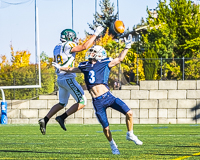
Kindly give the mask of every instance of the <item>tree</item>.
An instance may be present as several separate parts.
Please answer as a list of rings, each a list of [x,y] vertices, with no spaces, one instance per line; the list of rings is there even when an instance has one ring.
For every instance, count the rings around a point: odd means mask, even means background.
[[[2,67],[9,64],[9,63],[5,55],[2,55],[1,58],[0,68],[2,69]]]
[[[158,58],[157,54],[153,48],[151,49],[146,52],[144,52],[144,58],[145,56],[144,65],[144,69],[145,79],[147,80],[151,80],[156,79],[156,75],[158,66],[158,61],[157,57]]]
[[[142,39],[144,46],[143,44],[143,48],[154,48],[158,55],[158,57],[166,58],[170,58],[174,57],[174,48],[176,47],[177,43],[176,35],[172,33],[171,34],[171,29],[169,28],[167,24],[161,24],[157,27],[154,27],[150,29],[150,27],[148,30],[149,34],[145,34]]]
[[[118,35],[117,34],[114,30],[113,27],[114,22],[117,20],[118,14],[118,13],[114,15],[114,3],[110,4],[110,0],[102,0],[99,5],[101,8],[101,10],[102,14],[98,13],[98,12],[94,14],[95,21],[93,21],[93,24],[89,24],[88,22],[89,27],[91,30],[95,30],[98,25],[102,25],[105,28],[109,28],[109,34],[111,34],[115,37],[113,38],[117,38]],[[100,35],[103,35],[107,32],[105,31]],[[86,32],[86,35],[90,34]]]
[[[29,51],[17,51],[15,54],[14,51],[12,44],[10,45],[11,51],[11,58],[12,66],[15,68],[25,67],[29,65],[30,59],[30,55],[31,55]]]
[[[16,51],[15,53],[11,44],[11,63],[9,63],[5,56],[1,56],[0,71],[0,86],[8,86],[31,85],[35,85],[38,80],[38,79],[35,68],[35,64],[31,64],[29,60],[31,54],[27,51]],[[42,88],[39,89],[39,94],[48,94],[53,92],[54,90],[56,76],[55,78],[55,71],[51,64],[52,58],[48,58],[48,56],[44,53],[42,54],[41,55],[41,81]],[[15,89],[5,90],[5,93],[6,99],[27,99],[35,97],[36,93],[36,89],[31,89],[25,88],[27,89]]]
[[[43,67],[47,67],[48,65],[48,67],[52,65],[51,64],[53,60],[53,58],[49,58],[47,54],[43,51],[40,55],[40,60],[42,68]]]
[[[194,80],[198,80],[200,77],[200,54],[199,52],[196,56],[196,58],[191,58],[193,59],[188,60],[185,62],[186,66],[185,73],[185,78],[187,79]]]
[[[147,8],[149,15],[147,19],[148,21],[149,27],[148,29],[149,35],[146,35],[146,42],[149,47],[154,47],[158,53],[159,57],[161,56],[167,58],[175,57],[179,58],[186,57],[192,57],[194,53],[192,52],[193,48],[192,46],[188,46],[192,42],[198,40],[197,38],[200,36],[200,13],[199,6],[194,4],[191,0],[170,0],[169,6],[166,4],[166,0],[163,1],[159,0],[157,8],[158,16],[157,18],[153,18]],[[198,49],[197,45],[195,45]]]

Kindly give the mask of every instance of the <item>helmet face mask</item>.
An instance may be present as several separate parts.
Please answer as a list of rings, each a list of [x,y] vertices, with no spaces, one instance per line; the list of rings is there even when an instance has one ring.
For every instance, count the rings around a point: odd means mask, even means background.
[[[100,60],[108,57],[107,56],[105,49],[101,46],[95,45],[97,46],[93,46],[87,51],[86,56],[85,58],[89,60],[90,61],[94,59],[96,60]],[[94,56],[91,56],[92,52]]]
[[[69,41],[73,41],[77,38],[76,35],[75,31],[71,29],[66,29],[62,31],[60,36],[60,40],[63,42]]]

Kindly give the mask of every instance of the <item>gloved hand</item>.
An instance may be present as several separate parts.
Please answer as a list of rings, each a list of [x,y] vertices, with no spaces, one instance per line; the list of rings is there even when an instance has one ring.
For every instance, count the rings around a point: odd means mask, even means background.
[[[127,40],[126,37],[124,37],[125,43],[126,44],[125,48],[130,49],[133,42],[132,41],[132,35],[130,33]]]
[[[60,69],[61,67],[58,63],[54,62],[52,62],[52,64],[56,69]]]
[[[94,34],[94,35],[98,36],[104,29],[102,26],[98,26],[95,31]]]

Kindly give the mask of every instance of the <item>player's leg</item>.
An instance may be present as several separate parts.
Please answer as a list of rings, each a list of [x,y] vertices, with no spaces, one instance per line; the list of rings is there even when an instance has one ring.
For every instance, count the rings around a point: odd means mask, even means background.
[[[46,133],[46,126],[50,118],[65,106],[61,105],[63,104],[58,103],[54,105],[50,110],[46,116],[38,121],[40,126],[40,130],[43,135],[47,134]]]
[[[120,153],[116,144],[112,137],[111,131],[110,130],[108,125],[107,127],[103,128],[104,135],[105,135],[110,144],[111,149],[113,154],[120,154]]]
[[[68,99],[70,95],[66,91],[62,86],[62,84],[60,80],[58,81],[59,91],[59,103],[55,104],[50,110],[45,117],[41,119],[38,121],[40,126],[40,130],[43,135],[47,134],[46,133],[46,126],[50,118],[54,115],[60,110],[63,109],[64,106],[68,103]]]
[[[112,135],[110,131],[109,125],[106,112],[106,107],[104,107],[104,100],[100,99],[101,100],[93,100],[93,103],[95,111],[96,116],[101,125],[102,125],[104,134],[108,141],[109,141],[111,149],[113,154],[120,154],[120,153],[116,144],[112,137]]]
[[[126,139],[132,141],[137,145],[141,145],[144,143],[138,139],[137,136],[134,135],[133,130],[133,113],[130,109],[121,99],[117,98],[116,98],[114,102],[111,106],[111,108],[112,108],[124,114],[125,116],[126,114],[126,122],[127,130],[128,130],[127,132]]]
[[[54,105],[50,110],[46,116],[48,119],[49,119],[59,111],[64,108],[65,104],[59,103],[58,103]]]
[[[126,114],[126,120],[127,130],[129,131],[133,131],[133,113],[130,109]]]
[[[85,107],[85,103],[81,103],[80,102],[73,104],[66,112],[66,113],[68,116],[72,114]],[[83,101],[86,102],[86,100]],[[85,97],[84,99],[86,99]]]
[[[56,117],[55,120],[56,118],[56,120],[60,125],[62,129],[66,131],[67,130],[64,124],[66,118],[77,111],[83,108],[84,106],[85,108],[85,104],[77,103],[74,104],[65,112],[61,115]]]
[[[56,119],[63,129],[65,130],[64,123],[64,122],[67,117],[81,109],[86,105],[87,101],[86,96],[85,98],[84,92],[82,88],[75,79],[68,79],[66,80],[64,85],[66,90],[71,94],[76,101],[78,103],[73,104],[68,110],[61,115],[56,117]]]

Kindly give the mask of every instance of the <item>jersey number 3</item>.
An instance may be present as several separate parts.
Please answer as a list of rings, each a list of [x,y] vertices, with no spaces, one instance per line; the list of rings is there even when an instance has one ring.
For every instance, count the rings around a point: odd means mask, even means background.
[[[95,78],[95,73],[92,69],[89,73],[89,81],[92,85],[94,83],[96,79]]]

